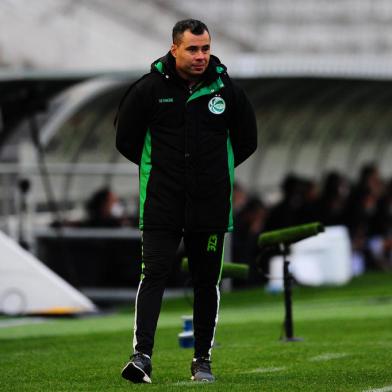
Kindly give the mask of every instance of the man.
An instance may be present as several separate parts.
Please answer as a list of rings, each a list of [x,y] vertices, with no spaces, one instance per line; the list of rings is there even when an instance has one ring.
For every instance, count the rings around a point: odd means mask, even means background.
[[[155,332],[165,284],[180,241],[184,239],[194,290],[194,309],[193,318],[195,342],[195,351],[191,366],[192,379],[196,381],[215,381],[211,371],[211,353],[218,316],[219,300],[219,285],[223,255],[224,233],[233,229],[231,202],[235,167],[249,157],[256,149],[257,135],[255,116],[251,106],[243,91],[233,84],[226,72],[226,68],[217,57],[210,55],[210,35],[205,23],[191,19],[178,22],[173,29],[173,43],[169,52],[152,64],[150,73],[144,76],[131,86],[120,104],[117,120],[117,148],[128,159],[139,166],[140,194],[140,221],[139,226],[142,231],[142,253],[143,269],[136,300],[133,346],[133,355],[122,371],[124,378],[136,383],[151,383],[151,360]]]

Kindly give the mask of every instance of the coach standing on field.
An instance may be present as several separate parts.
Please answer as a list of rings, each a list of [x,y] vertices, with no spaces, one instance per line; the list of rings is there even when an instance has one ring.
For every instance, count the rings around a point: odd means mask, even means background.
[[[194,357],[191,363],[192,379],[196,381],[214,381],[211,371],[211,353],[218,316],[219,302],[219,285],[223,256],[224,233],[233,230],[232,195],[235,168],[255,151],[257,144],[257,130],[254,112],[244,92],[231,81],[224,66],[217,57],[210,55],[210,35],[205,23],[191,19],[178,22],[173,29],[173,41],[170,51],[151,65],[151,71],[132,85],[121,102],[117,118],[117,149],[128,159],[139,166],[140,194],[140,229],[142,233],[142,251],[143,271],[136,298],[133,346],[133,355],[122,371],[122,376],[133,382],[151,382],[151,359],[156,328],[166,281],[181,239],[183,237],[194,288],[194,309],[193,316],[195,343]]]

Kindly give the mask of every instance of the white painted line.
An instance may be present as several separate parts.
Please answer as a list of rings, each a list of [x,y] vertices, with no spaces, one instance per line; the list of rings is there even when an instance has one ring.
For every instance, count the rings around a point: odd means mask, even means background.
[[[382,388],[374,389],[365,390],[362,392],[391,392],[392,390],[392,385],[388,386],[386,386]]]
[[[267,367],[265,368],[259,368],[253,369],[249,371],[245,372],[245,373],[249,374],[250,373],[264,373],[277,372],[282,371],[286,369],[286,367]]]
[[[323,361],[327,361],[331,360],[338,359],[349,356],[349,354],[345,353],[326,353],[310,358],[309,361],[314,362]]]
[[[187,386],[204,385],[209,384],[208,382],[204,382],[190,381],[179,381],[175,383],[172,384],[175,386]]]
[[[38,324],[42,323],[47,322],[47,320],[43,318],[21,318],[17,319],[12,319],[0,320],[0,328],[5,328],[16,327],[26,325]]]

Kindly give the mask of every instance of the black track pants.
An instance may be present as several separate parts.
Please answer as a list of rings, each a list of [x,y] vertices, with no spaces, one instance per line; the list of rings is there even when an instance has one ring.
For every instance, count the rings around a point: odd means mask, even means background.
[[[189,233],[184,235],[184,242],[194,289],[194,304],[193,317],[195,341],[195,357],[210,357],[218,316],[220,295],[218,286],[222,267],[224,233]],[[144,267],[142,277],[138,290],[135,307],[135,321],[133,347],[134,351],[141,352],[151,357],[154,343],[154,337],[159,316],[164,288],[183,234],[179,232],[143,231],[142,240],[142,251]]]

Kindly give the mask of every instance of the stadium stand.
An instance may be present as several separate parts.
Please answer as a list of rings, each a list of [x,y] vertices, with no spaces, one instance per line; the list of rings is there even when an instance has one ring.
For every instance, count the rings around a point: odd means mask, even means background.
[[[356,56],[356,61],[378,60],[374,57],[390,57],[392,49],[392,4],[387,0],[338,0],[324,1],[257,0],[231,1],[214,0],[194,2],[178,0],[119,0],[110,4],[103,0],[94,0],[86,2],[77,2],[69,0],[31,2],[27,0],[2,1],[0,5],[0,57],[10,65],[21,67],[26,64],[31,67],[73,69],[123,69],[144,70],[151,61],[151,56],[166,51],[172,25],[178,18],[197,17],[207,21],[215,38],[213,50],[232,66],[238,61],[238,54],[246,55],[245,62],[247,68],[255,55],[262,54],[264,58],[278,59],[277,66],[287,72],[294,62],[304,60],[317,60],[317,66],[330,71],[343,66],[337,62],[350,63],[351,56]],[[311,71],[314,66],[310,63],[304,70]]]

